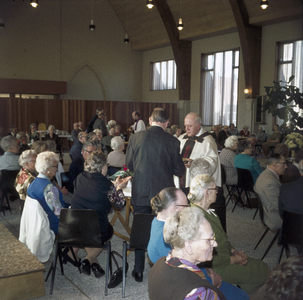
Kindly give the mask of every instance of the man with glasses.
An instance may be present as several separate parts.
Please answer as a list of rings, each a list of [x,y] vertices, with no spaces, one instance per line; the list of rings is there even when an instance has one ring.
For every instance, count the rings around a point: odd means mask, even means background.
[[[279,178],[280,175],[283,175],[287,167],[285,158],[278,154],[274,154],[269,157],[267,169],[264,170],[258,178],[255,184],[254,189],[259,196],[261,200],[263,206],[264,212],[264,222],[272,231],[276,231],[282,227],[282,220],[279,214],[279,209],[278,205],[279,201],[279,196],[281,184]]]
[[[96,150],[96,146],[92,143],[91,142],[87,142],[83,144],[81,153],[80,157],[74,160],[73,161],[70,165],[69,172],[69,178],[68,191],[72,194],[74,190],[74,186],[73,183],[77,176],[84,171],[84,163],[92,152]]]
[[[87,133],[82,131],[78,135],[78,139],[75,144],[71,147],[70,154],[71,157],[73,161],[76,159],[78,159],[81,155],[82,148],[84,143],[86,142],[87,138]]]

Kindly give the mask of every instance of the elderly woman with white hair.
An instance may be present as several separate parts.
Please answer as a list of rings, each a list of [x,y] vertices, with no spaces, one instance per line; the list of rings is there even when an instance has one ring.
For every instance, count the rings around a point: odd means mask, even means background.
[[[158,216],[152,222],[150,238],[147,249],[150,260],[155,264],[161,257],[166,256],[172,251],[172,246],[164,241],[163,230],[165,223],[169,215],[173,212],[182,210],[188,206],[187,198],[181,190],[174,187],[169,187],[164,189],[157,195],[151,199],[151,206]],[[221,277],[215,273],[212,269],[203,267],[199,269],[204,273],[205,277],[209,283],[220,288],[227,300],[249,299],[247,293],[228,283],[221,281]]]
[[[257,133],[256,136],[258,145],[259,144],[261,144],[266,141],[267,137],[267,135],[265,131],[264,132],[264,128],[261,124],[260,126],[259,124]]]
[[[250,128],[246,125],[244,125],[242,130],[240,131],[240,135],[243,137],[249,137],[250,135],[250,131],[247,129]]]
[[[191,182],[188,198],[193,207],[199,208],[203,213],[213,229],[218,244],[216,248],[216,254],[213,256],[212,265],[213,270],[222,277],[223,280],[229,283],[238,285],[249,294],[251,294],[259,289],[266,281],[268,277],[268,266],[262,261],[247,257],[247,255],[242,251],[237,251],[230,243],[227,236],[222,227],[218,217],[208,208],[216,199],[217,188],[213,177],[206,175],[197,175]]]
[[[16,178],[15,183],[15,187],[17,191],[19,194],[21,206],[23,209],[25,199],[26,199],[27,194],[27,190],[30,184],[33,182],[37,175],[35,167],[36,159],[37,155],[34,150],[26,150],[20,155],[19,160],[19,165],[22,166],[22,167]]]
[[[124,147],[124,140],[120,137],[118,136],[111,139],[111,148],[115,151],[110,152],[108,155],[108,162],[109,166],[111,166],[119,168],[123,167],[124,164],[125,166],[125,154],[123,153]]]
[[[50,181],[55,175],[58,169],[59,159],[58,155],[53,152],[47,151],[39,154],[36,159],[36,170],[39,174],[35,179],[29,186],[27,190],[28,196],[38,201],[46,213],[48,217],[50,224],[50,229],[56,234],[57,234],[61,209],[69,206],[64,202],[62,192]]]
[[[199,263],[211,260],[213,256],[213,249],[217,244],[214,233],[209,223],[199,209],[187,207],[181,211],[173,211],[167,218],[164,225],[163,234],[165,242],[171,245],[172,251],[165,257],[160,258],[152,268],[149,274],[148,282],[149,300],[168,299],[226,299],[224,295],[218,288],[221,284],[221,281],[215,286],[211,284],[205,279],[205,275],[197,266]]]
[[[230,136],[225,142],[225,148],[221,151],[220,156],[220,161],[224,168],[226,175],[226,184],[229,185],[236,185],[238,180],[237,171],[234,165],[234,159],[236,155],[235,151],[237,150],[238,146],[238,137],[236,136]]]
[[[92,209],[96,210],[99,219],[102,243],[104,243],[112,237],[113,233],[113,228],[108,219],[108,213],[111,207],[111,203],[118,203],[122,206],[125,202],[122,188],[125,187],[128,181],[131,177],[121,179],[119,175],[114,184],[105,177],[107,173],[107,155],[100,151],[96,150],[91,153],[84,163],[84,172],[78,175],[74,183],[74,192],[71,205],[72,209]],[[87,255],[81,263],[82,272],[86,275],[90,275],[92,271],[97,278],[102,277],[105,273],[99,264],[97,257],[101,253],[102,249],[100,248],[85,248]],[[64,250],[64,262],[68,261],[74,265],[78,265],[72,258],[71,251]],[[77,254],[79,249],[75,247],[74,251],[78,262]]]
[[[1,156],[0,157],[0,171],[3,170],[20,170],[21,166],[19,164],[19,146],[18,141],[15,137],[10,135],[3,138],[2,137],[1,144],[1,148],[6,152]]]

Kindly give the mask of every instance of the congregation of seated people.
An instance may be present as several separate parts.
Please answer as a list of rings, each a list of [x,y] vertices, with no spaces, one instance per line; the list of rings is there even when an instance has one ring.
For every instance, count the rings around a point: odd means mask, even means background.
[[[21,200],[22,218],[30,219],[30,207],[26,199],[36,200],[46,214],[49,224],[47,230],[57,235],[61,210],[65,208],[74,209],[91,209],[96,210],[100,224],[102,244],[112,238],[114,230],[108,219],[109,210],[117,203],[121,206],[125,205],[123,190],[131,177],[122,178],[118,176],[113,182],[108,177],[126,166],[134,173],[131,204],[135,212],[154,213],[147,253],[152,266],[148,276],[148,291],[150,299],[172,299],[177,289],[181,299],[261,299],[272,288],[274,277],[280,276],[277,268],[272,274],[268,265],[261,260],[250,257],[241,249],[236,249],[230,242],[226,232],[226,188],[221,180],[221,166],[225,172],[225,186],[236,186],[238,182],[237,168],[248,170],[252,177],[254,189],[262,203],[264,214],[264,224],[273,232],[281,230],[283,222],[283,210],[303,214],[303,148],[297,149],[295,159],[289,159],[290,151],[287,145],[281,142],[281,135],[277,124],[269,141],[263,126],[259,126],[256,134],[250,132],[246,124],[239,132],[234,124],[226,125],[213,125],[208,133],[201,125],[201,118],[195,113],[188,114],[184,120],[184,126],[173,125],[168,128],[168,121],[163,108],[156,108],[149,119],[150,127],[146,128],[144,122],[136,110],[132,115],[135,122],[127,134],[121,133],[121,126],[114,120],[107,121],[104,109],[98,108],[85,129],[82,121],[73,123],[71,134],[73,142],[69,153],[71,161],[68,167],[68,184],[64,185],[60,177],[64,170],[61,156],[62,145],[53,125],[49,125],[47,133],[43,139],[33,122],[27,135],[24,131],[17,132],[16,126],[11,126],[9,134],[1,139],[0,170],[16,171],[16,176],[9,199],[1,202],[1,210],[9,210],[7,201]],[[81,268],[83,274],[89,276],[93,273],[96,278],[104,277],[105,272],[100,261],[101,248],[85,248],[86,255],[82,259],[79,255],[80,248],[65,247],[62,254],[63,263]],[[143,282],[145,252],[141,249],[136,249],[132,276],[136,282]],[[235,191],[231,200],[245,207],[247,203],[246,194]],[[187,153],[188,148],[193,153],[198,143],[205,143],[208,152],[202,152],[192,158]],[[267,158],[266,169],[260,165],[255,148],[258,144]],[[47,253],[42,260],[48,260],[51,251],[41,244],[34,246]],[[152,196],[145,193],[143,184],[156,191]],[[154,157],[146,151],[164,152],[163,157]],[[171,177],[167,182],[161,179],[164,173]],[[22,237],[25,244],[34,236]],[[158,166],[158,174],[150,170]],[[302,259],[302,255],[293,260],[295,265],[298,259]],[[46,228],[41,222],[41,233]],[[273,153],[269,154],[270,147],[274,147]],[[249,198],[254,199],[253,193],[249,193]],[[140,195],[147,199],[142,202]],[[179,186],[175,188],[176,178]],[[196,143],[190,143],[192,137]],[[230,232],[228,236],[237,234]]]

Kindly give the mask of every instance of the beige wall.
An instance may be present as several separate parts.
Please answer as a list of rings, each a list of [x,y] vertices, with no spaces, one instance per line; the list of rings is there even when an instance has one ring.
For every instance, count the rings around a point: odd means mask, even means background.
[[[253,112],[249,112],[250,106],[245,103],[244,91],[245,87],[243,63],[239,38],[237,32],[229,34],[193,41],[192,46],[191,86],[191,99],[189,104],[184,105],[184,101],[180,101],[179,106],[179,110],[186,110],[179,113],[185,115],[188,111],[195,111],[199,112],[200,92],[201,54],[206,53],[231,49],[239,47],[240,51],[239,96],[238,101],[243,103],[238,108],[238,118],[239,122],[238,127],[242,128],[245,118],[239,120],[239,115],[247,115],[248,111],[252,118],[254,117]],[[260,92],[261,96],[265,94],[264,85],[271,85],[275,74],[275,52],[276,42],[281,41],[297,39],[302,39],[302,20],[297,20],[280,24],[264,26],[262,32],[261,61]],[[160,92],[149,91],[149,63],[153,61],[159,61],[167,59],[171,59],[173,54],[170,46],[165,48],[147,51],[143,52],[143,101],[178,101],[178,95],[177,91],[170,91]],[[265,128],[268,133],[272,131],[271,125],[272,120],[271,116],[267,114]],[[254,128],[254,120],[247,120],[250,125]]]
[[[124,44],[125,31],[113,10],[107,1],[94,1],[94,19],[96,27],[96,31],[89,31],[89,26],[92,14],[92,1],[72,0],[57,0],[41,1],[36,9],[32,8],[27,1],[0,0],[0,16],[5,24],[5,29],[0,31],[0,78],[35,79],[68,81],[68,93],[61,98],[72,99],[131,101],[140,101],[142,93],[142,53],[131,50],[130,44]]]

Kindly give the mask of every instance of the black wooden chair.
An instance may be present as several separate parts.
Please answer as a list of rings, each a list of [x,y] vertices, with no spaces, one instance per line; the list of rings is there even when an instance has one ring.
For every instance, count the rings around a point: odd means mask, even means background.
[[[252,209],[251,204],[249,198],[248,192],[256,193],[253,191],[254,183],[253,178],[250,171],[246,169],[236,168],[237,170],[238,178],[237,189],[239,197],[238,198],[232,210],[232,212],[233,212],[236,206],[239,201],[243,204],[241,199],[241,195],[244,190],[247,200],[248,204],[250,209]],[[254,220],[256,215],[257,213],[257,209],[256,211],[253,218]],[[244,204],[243,207],[244,209]]]
[[[150,237],[151,224],[156,215],[150,214],[144,214],[138,213],[134,215],[130,237],[130,241],[128,244],[125,240],[123,243],[123,275],[122,296],[124,299],[125,295],[126,273],[127,257],[127,250],[134,249],[142,249],[146,250],[147,248]]]
[[[7,202],[8,208],[11,214],[11,210],[9,196],[12,195],[15,199],[19,198],[19,195],[16,190],[14,186],[15,182],[15,180],[19,172],[19,170],[1,170],[2,174],[2,180],[0,183],[0,188],[2,192],[2,196],[0,200],[0,211],[2,210],[5,217],[5,212],[2,206],[5,197]]]
[[[226,175],[225,166],[221,164],[221,176],[222,188],[225,185],[228,192],[228,194],[226,198],[226,206],[228,206],[230,200],[236,190],[237,185],[227,185],[226,182]]]
[[[259,211],[260,217],[262,224],[266,227],[265,231],[258,242],[254,248],[255,251],[256,249],[265,236],[268,232],[270,230],[264,222],[264,212],[262,203],[260,198],[258,194],[256,192],[255,194],[258,200],[259,206]],[[268,247],[265,252],[261,259],[262,260],[264,259],[268,252],[269,251],[276,240],[277,239],[280,232],[280,230],[278,230],[274,236]]]
[[[57,261],[57,257],[59,257],[62,275],[64,275],[62,260],[62,248],[65,247],[74,247],[83,248],[87,247],[107,249],[106,271],[105,278],[105,296],[108,292],[108,287],[109,271],[111,267],[111,242],[102,243],[101,236],[100,225],[97,213],[95,210],[87,209],[61,209],[57,238],[55,244],[55,251],[53,257],[53,261],[46,278],[45,282],[47,281],[50,274],[52,271],[52,276],[50,290],[50,294],[52,294],[53,290]],[[78,268],[80,273],[81,273],[80,267]],[[75,260],[75,256],[72,250]]]
[[[283,254],[284,248],[286,251],[286,255],[288,259],[290,256],[289,245],[293,245],[297,247],[303,247],[303,215],[301,214],[297,214],[286,211],[284,211],[283,214],[283,223],[280,236],[278,242],[278,244],[282,246],[281,247],[278,258],[277,263],[278,265],[280,262]]]

